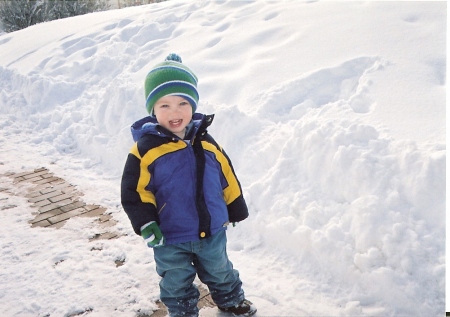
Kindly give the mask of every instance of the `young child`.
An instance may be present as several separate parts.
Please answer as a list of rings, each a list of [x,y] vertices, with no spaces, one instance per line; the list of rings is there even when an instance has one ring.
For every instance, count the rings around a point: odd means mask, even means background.
[[[201,281],[208,286],[212,298],[220,310],[238,316],[251,316],[257,311],[245,297],[238,271],[234,269],[226,253],[226,229],[228,224],[241,221],[248,217],[248,211],[240,185],[228,156],[206,130],[215,116],[196,113],[199,97],[197,89],[197,76],[183,64],[179,55],[170,54],[163,63],[156,65],[148,74],[145,81],[146,107],[150,115],[134,123],[131,128],[135,143],[128,156],[122,177],[121,194],[122,205],[130,220],[135,232],[143,237],[149,247],[153,248],[157,274],[161,277],[160,286],[161,300],[167,307],[171,317],[188,316],[198,316],[199,292],[193,282],[197,274]]]

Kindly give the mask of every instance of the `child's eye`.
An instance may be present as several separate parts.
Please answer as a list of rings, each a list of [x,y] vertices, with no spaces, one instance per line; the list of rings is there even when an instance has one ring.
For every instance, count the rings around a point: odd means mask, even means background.
[[[184,101],[180,103],[181,106],[188,105],[189,105],[189,102],[185,101]]]

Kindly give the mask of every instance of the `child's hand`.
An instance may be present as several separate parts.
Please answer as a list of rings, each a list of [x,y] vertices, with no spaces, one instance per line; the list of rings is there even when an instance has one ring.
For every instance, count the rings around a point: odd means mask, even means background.
[[[155,248],[163,246],[165,242],[164,236],[163,236],[159,227],[155,221],[152,221],[141,227],[141,235],[144,239],[147,244],[147,246],[151,248]]]

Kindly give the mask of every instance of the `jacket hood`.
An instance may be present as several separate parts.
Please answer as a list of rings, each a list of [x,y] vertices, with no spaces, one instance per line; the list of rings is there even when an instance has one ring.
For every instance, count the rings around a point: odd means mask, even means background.
[[[161,126],[158,122],[156,118],[151,116],[147,116],[135,122],[131,127],[131,133],[134,141],[137,142],[143,135],[151,134],[173,138],[174,136],[171,132]],[[214,117],[214,115],[206,115],[199,113],[194,113],[193,117],[191,121],[187,127],[187,131],[186,135],[191,137],[187,139],[192,139],[196,134],[201,127],[205,129],[211,124]]]

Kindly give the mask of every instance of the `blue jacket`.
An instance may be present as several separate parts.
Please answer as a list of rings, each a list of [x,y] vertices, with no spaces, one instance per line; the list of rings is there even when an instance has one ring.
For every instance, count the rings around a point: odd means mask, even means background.
[[[242,194],[242,190],[229,159],[225,152],[207,132],[207,128],[213,121],[213,115],[206,115],[195,113],[189,127],[184,141],[158,124],[154,117],[146,117],[133,124],[131,128],[135,143],[128,156],[122,177],[121,192],[122,205],[130,220],[136,234],[140,234],[140,227],[151,221],[157,221],[168,245],[172,244],[199,240],[210,236],[221,230],[225,230],[228,223],[241,221],[248,217],[248,209]]]

